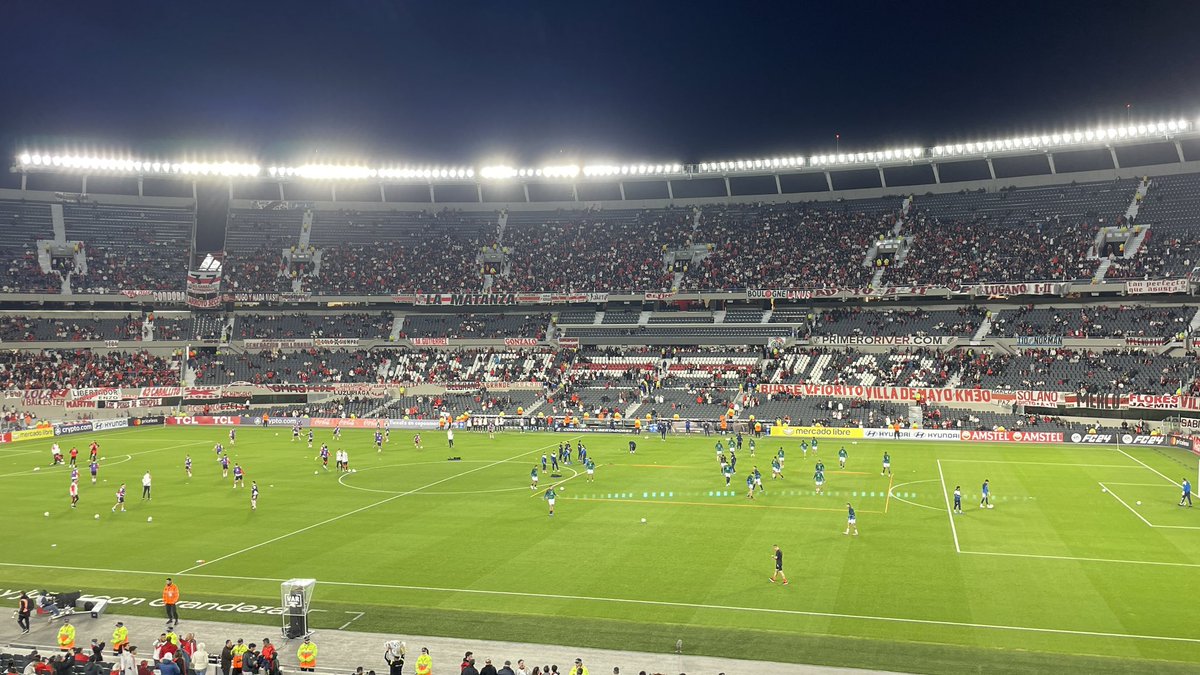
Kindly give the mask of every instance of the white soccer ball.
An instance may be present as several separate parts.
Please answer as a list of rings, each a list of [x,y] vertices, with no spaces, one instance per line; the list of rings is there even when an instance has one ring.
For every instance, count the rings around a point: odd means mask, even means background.
[[[93,515],[95,519],[99,519],[101,514],[97,513]]]
[[[35,467],[34,466],[33,471],[36,472],[40,471],[40,467]]]
[[[648,521],[647,520],[646,518],[642,518],[641,521],[642,524],[644,524]]]
[[[43,513],[45,517],[49,517],[50,513],[47,511]]]
[[[275,432],[275,436],[278,436],[279,434],[279,432]]]
[[[314,475],[318,475],[319,472],[315,470],[314,473]]]
[[[1106,488],[1102,488],[1102,493],[1107,493],[1107,489]]]
[[[153,521],[153,517],[151,516],[150,515],[147,519],[147,522],[151,522]]]
[[[1143,503],[1140,500],[1136,502],[1137,505],[1141,505]]]

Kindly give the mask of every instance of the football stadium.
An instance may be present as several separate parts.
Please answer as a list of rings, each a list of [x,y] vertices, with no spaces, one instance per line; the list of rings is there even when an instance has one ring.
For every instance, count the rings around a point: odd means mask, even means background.
[[[1200,471],[1200,111],[1146,117],[1127,107],[1090,125],[1051,119],[1016,134],[943,135],[930,142],[872,147],[841,141],[758,155],[617,160],[413,162],[386,154],[305,155],[255,148],[215,155],[164,143],[105,144],[31,134],[13,144],[0,185],[0,482],[6,490],[0,593],[16,612],[0,631],[0,665],[13,673],[154,675],[307,672],[474,673],[687,673],[980,672],[1193,673],[1200,665],[1195,592],[1200,566],[1200,517],[1190,502]]]

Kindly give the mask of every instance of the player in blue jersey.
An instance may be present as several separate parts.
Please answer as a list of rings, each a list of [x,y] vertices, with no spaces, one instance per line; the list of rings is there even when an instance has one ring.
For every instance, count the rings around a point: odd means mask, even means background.
[[[577,452],[579,461],[586,464],[587,456],[587,451],[582,440],[577,443]]]
[[[889,453],[885,451],[883,457],[882,464],[881,475],[892,475],[891,466],[891,462]]]
[[[383,436],[381,432],[377,430],[374,434],[374,443],[377,449],[377,452],[382,452]]]
[[[538,468],[535,466],[531,471],[530,477],[531,481],[530,490],[536,490],[538,485],[539,475]]]
[[[848,458],[848,454],[843,445],[838,452],[839,468],[844,469]]]
[[[754,499],[755,487],[755,479],[753,474],[748,474],[746,479],[747,487],[747,499]]]
[[[739,431],[736,435],[735,439],[736,449],[741,450],[743,446],[743,437],[741,432]],[[731,448],[731,452],[733,451]]]
[[[232,446],[236,445],[236,428],[231,428],[228,435],[231,445]]]
[[[559,456],[556,454],[552,454],[550,458],[551,462],[551,470],[552,474],[559,471]],[[561,453],[561,449],[559,452]]]
[[[121,511],[125,511],[126,486],[123,482],[116,493],[116,503],[111,509],[114,513],[119,506]]]
[[[192,460],[190,454],[185,456],[185,471],[189,480],[192,476]]]
[[[629,454],[636,454],[636,443],[633,439],[628,442]]]
[[[233,471],[233,487],[237,488],[240,487],[244,487],[244,471],[239,464],[235,463]]]
[[[222,470],[222,477],[227,479],[229,470],[229,460],[228,455],[222,455],[220,459]]]
[[[957,485],[956,486],[953,492],[954,501],[953,512],[961,514],[962,513],[961,494],[961,487]]]
[[[77,483],[79,476],[79,471],[77,466],[72,466],[70,473],[71,483]]]
[[[297,421],[293,424],[292,431],[292,442],[296,442],[300,437],[300,429],[301,429],[299,421]]]
[[[1191,485],[1189,480],[1186,477],[1182,482],[1182,494],[1179,506],[1184,506],[1185,502],[1188,507],[1192,507],[1191,490]]]
[[[257,505],[257,501],[259,493],[259,489],[256,482],[252,480],[251,489],[251,509],[256,511]]]
[[[543,453],[541,457],[541,469],[543,472],[547,470],[548,463],[548,459],[546,453]]]
[[[328,465],[329,457],[330,452],[327,444],[322,444],[319,455],[322,461],[322,466],[327,473],[328,469]]]
[[[341,434],[340,423],[336,423],[332,435],[334,440],[340,440]]]
[[[992,508],[990,500],[990,483],[986,478],[982,485],[982,495],[980,504],[980,508]]]
[[[219,462],[219,460],[222,454],[224,454],[224,449],[221,443],[219,442],[214,445],[214,450],[215,456]]]
[[[548,504],[550,517],[554,517],[555,510],[556,494],[553,487],[547,489],[543,497]]]
[[[729,464],[732,472],[736,474],[736,469],[737,457],[736,453],[731,449],[729,459]]]
[[[823,486],[825,481],[824,472],[819,468],[814,472],[815,493],[820,495],[823,491]]]
[[[844,532],[846,535],[851,534],[851,530],[853,530],[853,535],[858,536],[859,532],[856,523],[856,514],[854,509],[850,503],[845,503],[848,510],[847,522],[847,526]]]
[[[584,460],[584,465],[586,473],[586,482],[590,483],[594,482],[595,466],[595,462],[591,459]]]
[[[99,466],[98,461],[93,457],[89,465],[92,484],[96,484],[97,480]]]

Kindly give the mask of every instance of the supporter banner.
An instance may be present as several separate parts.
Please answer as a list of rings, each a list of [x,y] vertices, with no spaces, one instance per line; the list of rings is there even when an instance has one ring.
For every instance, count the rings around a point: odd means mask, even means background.
[[[225,293],[222,299],[226,302],[249,303],[255,303],[274,302],[278,300],[279,296],[275,293],[238,293]]]
[[[397,303],[411,304],[415,304],[415,300],[416,296],[413,294],[400,294],[391,296],[391,301]]]
[[[53,426],[55,436],[89,432],[93,430],[93,425],[91,421],[85,421],[87,422],[66,423]]]
[[[327,385],[286,384],[268,384],[263,386],[272,392],[277,393],[298,393],[303,394],[312,392],[331,391],[333,390],[325,388]]]
[[[156,302],[179,303],[183,303],[187,301],[186,293],[182,291],[154,291],[152,294]]]
[[[26,405],[49,405],[48,401],[57,400],[66,400],[71,398],[71,389],[32,389],[23,391],[23,397]]]
[[[282,302],[305,302],[311,300],[312,298],[311,294],[302,292],[298,293],[287,292],[287,293],[278,293],[278,300]]]
[[[82,400],[92,400],[109,401],[121,399],[121,389],[113,387],[105,387],[101,388],[91,388],[75,389],[71,390],[71,398],[77,401]]]
[[[444,337],[440,338],[433,337],[435,338],[410,338],[409,341],[413,346],[449,346],[449,339]]]
[[[305,349],[314,347],[314,340],[310,339],[296,339],[292,340],[270,339],[247,339],[243,341],[244,347],[249,350],[269,350],[271,351],[285,349]]]
[[[119,341],[114,339],[109,339],[104,341],[105,348],[119,348]]]
[[[447,392],[458,392],[473,391],[479,389],[482,385],[478,382],[452,382],[443,385]]]
[[[343,395],[359,396],[373,398],[381,398],[389,396],[398,388],[393,385],[388,384],[366,383],[338,383],[331,385],[322,385],[331,387],[332,393]]]
[[[204,309],[221,307],[223,300],[220,296],[205,297],[201,297],[193,295],[189,295],[187,299],[187,305],[191,307]]]
[[[567,337],[559,337],[556,342],[560,348],[579,349],[580,345],[580,341],[579,338]]]
[[[648,292],[644,293],[644,301],[664,301],[672,299],[676,296],[676,292],[670,291],[672,292]]]
[[[957,338],[950,336],[880,336],[858,335],[817,335],[808,339],[811,344],[827,346],[844,346],[848,345],[871,346],[939,346],[952,344]]]
[[[206,295],[220,292],[220,279],[216,277],[207,280],[197,279],[193,279],[190,275],[195,273],[189,273],[189,277],[186,282],[186,291],[190,294]]]
[[[55,435],[52,427],[47,426],[39,428],[15,431],[11,432],[11,437],[12,441],[32,440],[39,439],[50,438]]]
[[[211,415],[212,413],[231,412],[239,412],[248,410],[248,405],[244,403],[204,403],[202,404],[191,404],[182,406],[182,410],[187,413],[192,414]]]
[[[163,416],[145,416],[140,418],[134,418],[131,422],[133,426],[151,426],[164,425],[167,419]]]
[[[1181,417],[1179,421],[1181,428],[1191,430],[1193,431],[1200,430],[1200,419],[1195,418]]]
[[[1167,344],[1167,339],[1162,337],[1125,337],[1125,344],[1128,346],[1159,346]]]
[[[178,387],[161,387],[145,387],[141,388],[139,393],[138,398],[162,398],[177,397],[181,395],[181,389]]]
[[[128,425],[128,420],[124,418],[119,419],[95,420],[92,423],[94,431],[99,431],[126,428]]]
[[[1016,341],[1017,346],[1022,347],[1062,347],[1064,343],[1064,337],[1051,335],[1025,335],[1023,336],[1017,336]]]
[[[799,300],[845,296],[875,297],[886,296],[924,296],[936,287],[929,286],[892,286],[877,288],[869,287],[826,288],[802,289],[748,289],[745,296],[750,300],[774,299]]]
[[[950,402],[973,403],[1013,402],[1033,404],[1057,405],[1067,401],[1067,397],[1059,392],[1037,391],[999,391],[976,389],[945,389],[880,386],[803,384],[760,384],[758,390],[762,393],[771,394],[780,393],[806,397],[845,398],[860,398],[866,400],[895,401],[915,401],[919,397],[929,403]]]
[[[314,345],[318,347],[358,347],[360,343],[360,338],[317,338],[313,340]]]
[[[1105,445],[1120,443],[1120,437],[1116,434],[1085,434],[1076,432],[1071,434],[1066,438],[1069,442],[1079,444],[1100,444]]]
[[[961,431],[961,437],[963,441],[985,442],[1043,443],[1063,443],[1063,434],[1059,432],[1021,431]]]
[[[94,409],[99,407],[99,400],[74,400],[65,402],[65,407],[69,409]]]
[[[1190,411],[1200,411],[1200,398],[1192,396],[1129,394],[1127,408],[1134,409],[1185,410]]]
[[[860,428],[814,427],[793,426],[785,425],[771,425],[770,430],[770,436],[821,438],[864,438],[864,430]]]
[[[1183,293],[1189,292],[1191,286],[1187,278],[1181,279],[1145,280],[1131,280],[1126,282],[1126,294],[1150,294]]]
[[[353,429],[375,429],[380,428],[426,430],[438,428],[438,420],[434,419],[365,419],[357,418],[353,419],[337,418],[312,418],[308,420],[309,426],[317,428],[330,428],[337,427]]]
[[[539,340],[535,338],[504,338],[504,345],[512,347],[530,347],[539,345]]]
[[[926,429],[902,429],[898,430],[886,429],[863,429],[863,438],[871,439],[909,440],[924,441],[962,441],[960,430]]]
[[[981,284],[967,287],[967,291],[974,294],[993,296],[1038,295],[1060,295],[1065,284],[1059,283],[1046,283],[1024,282],[1022,283]]]
[[[2,434],[0,434],[0,444],[12,442],[12,437],[10,432],[5,432]]]
[[[197,426],[220,425],[242,425],[242,418],[239,416],[187,416],[183,417],[168,417],[165,424],[172,425]],[[282,418],[273,418],[276,419],[284,419]]]
[[[153,291],[147,290],[122,290],[121,294],[129,298],[145,297],[153,294]]]
[[[115,409],[127,409],[147,407],[158,407],[164,405],[162,398],[141,398],[137,399],[133,399],[111,402],[105,407]]]
[[[220,399],[222,396],[222,387],[183,387],[181,393],[183,399],[196,399],[209,400]]]

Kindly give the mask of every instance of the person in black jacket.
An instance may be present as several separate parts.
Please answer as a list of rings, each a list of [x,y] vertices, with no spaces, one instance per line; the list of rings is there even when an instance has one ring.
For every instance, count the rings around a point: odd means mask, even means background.
[[[18,626],[22,629],[22,634],[29,634],[30,626],[29,620],[33,607],[33,603],[25,591],[20,594],[17,618]]]
[[[220,654],[220,666],[222,675],[230,675],[232,667],[233,656],[232,651],[232,640],[226,640],[225,644]]]

